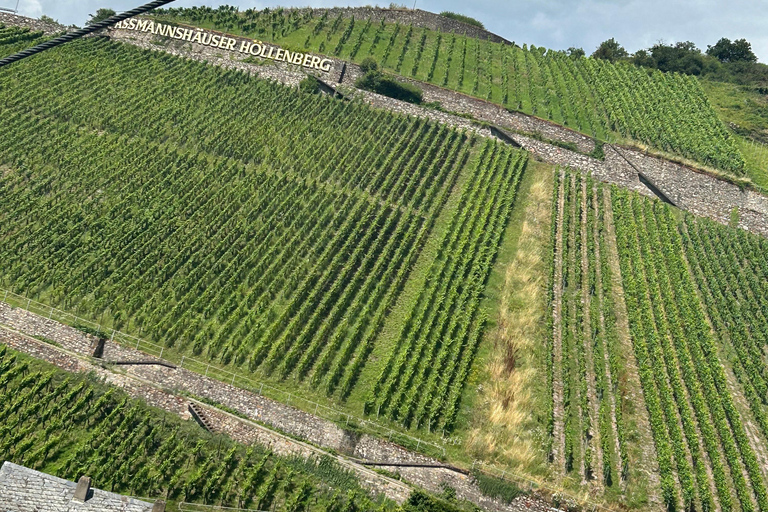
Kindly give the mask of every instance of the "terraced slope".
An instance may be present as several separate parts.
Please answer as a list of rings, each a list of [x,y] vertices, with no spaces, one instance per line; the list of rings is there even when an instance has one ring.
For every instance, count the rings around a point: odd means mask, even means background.
[[[525,45],[521,48],[412,26],[341,17],[312,17],[312,10],[248,10],[243,12],[224,6],[214,10],[207,7],[160,10],[159,18],[243,35],[276,43],[292,49],[305,49],[357,62],[371,56],[384,68],[396,73],[491,101],[519,111],[545,118],[603,140],[632,140],[739,175],[744,174],[744,160],[735,142],[710,105],[697,79],[693,76],[652,72],[626,64],[615,65],[593,58],[571,58],[563,53]]]
[[[476,308],[526,161],[525,156],[494,142],[479,144],[469,135],[438,125],[320,96],[309,95],[250,76],[98,39],[89,39],[28,59],[0,74],[0,171],[1,280],[4,286],[111,326],[155,340],[180,354],[193,355],[277,381],[289,378],[311,394],[343,400],[354,390],[375,346],[397,359],[401,346],[380,345],[379,333],[438,222],[450,226],[450,234],[436,241],[442,249],[431,270],[442,286],[466,286],[461,296],[448,295],[444,311],[430,320],[434,331],[403,330],[403,341],[419,348],[408,353],[409,364],[424,368],[432,357],[450,358],[455,367],[440,378],[420,373],[408,382],[428,382],[436,397],[415,408],[420,418],[426,413],[450,427],[483,325]],[[460,198],[461,208],[440,218],[449,197]],[[386,399],[402,388],[389,386],[385,392],[369,390],[376,399]],[[443,331],[454,338],[444,346],[432,338]],[[451,316],[458,303],[467,314]],[[431,300],[432,288],[425,288],[423,300]],[[454,261],[453,249],[460,249],[461,261]],[[429,351],[422,346],[429,333]]]
[[[0,346],[0,408],[3,420],[0,430],[0,458],[71,480],[86,474],[111,491],[138,496],[165,497],[173,508],[179,502],[288,511],[309,510],[395,510],[397,505],[381,500],[377,503],[359,484],[355,476],[329,458],[317,460],[277,456],[261,445],[242,446],[223,436],[215,436],[177,417],[128,398],[123,392],[63,371]]]
[[[765,373],[768,366],[765,332],[768,325],[762,306],[768,299],[765,276],[765,239],[680,213],[663,203],[642,198],[633,193],[598,185],[580,176],[563,173],[556,191],[552,276],[558,276],[550,298],[551,357],[546,362],[549,401],[547,425],[554,469],[606,488],[632,484],[642,477],[637,468],[645,462],[628,439],[641,439],[625,416],[637,413],[640,403],[627,401],[633,387],[625,375],[638,373],[645,408],[656,453],[661,499],[667,508],[691,510],[767,510],[765,453],[768,443]],[[615,308],[612,274],[620,273],[627,313]],[[634,357],[622,352],[621,338],[630,340]],[[617,316],[627,314],[628,332],[621,332]],[[616,250],[618,267],[608,256]]]

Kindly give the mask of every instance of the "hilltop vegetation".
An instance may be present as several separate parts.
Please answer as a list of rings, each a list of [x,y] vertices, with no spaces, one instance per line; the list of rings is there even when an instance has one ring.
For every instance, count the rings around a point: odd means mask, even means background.
[[[235,8],[224,6],[217,9],[205,7],[158,10],[161,19],[217,29],[266,40],[293,48],[301,48],[358,62],[370,56],[384,69],[478,97],[565,125],[602,140],[632,140],[739,175],[744,174],[744,160],[731,136],[709,104],[698,81],[691,76],[647,71],[632,65],[611,63],[598,59],[571,57],[566,54],[541,48],[512,46],[417,27],[362,19],[322,16],[314,18],[309,10],[247,10],[239,13]]]

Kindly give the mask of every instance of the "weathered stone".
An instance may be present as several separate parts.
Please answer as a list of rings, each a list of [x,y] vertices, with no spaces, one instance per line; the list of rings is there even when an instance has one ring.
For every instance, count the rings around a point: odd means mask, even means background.
[[[74,371],[94,372],[109,383],[120,386],[132,396],[142,399],[153,405],[181,414],[187,413],[188,402],[174,393],[180,391],[221,404],[248,418],[319,446],[361,459],[379,462],[408,463],[443,465],[438,459],[412,452],[396,444],[373,436],[352,434],[333,422],[244,389],[180,368],[173,369],[161,366],[125,366],[126,375],[114,374],[64,353],[59,349],[0,328],[0,343]],[[456,488],[458,496],[494,512],[529,510],[533,505],[538,511],[548,508],[547,504],[535,498],[521,498],[509,505],[484,496],[475,482],[464,474],[440,467],[395,468],[406,480],[440,494],[444,482]],[[292,454],[308,457],[319,454],[314,448],[200,403],[196,403],[216,430],[244,443],[258,442],[281,454]],[[87,356],[89,335],[0,302],[0,323],[22,332],[35,331],[43,325],[48,338],[60,344],[63,349]],[[357,465],[349,465],[356,473],[362,484],[400,502],[407,498],[407,488]],[[105,345],[104,360],[126,359],[135,360],[152,357],[108,340]]]
[[[87,476],[81,476],[78,481],[75,490],[73,497],[73,500],[83,503],[88,500],[91,489],[91,478]]]

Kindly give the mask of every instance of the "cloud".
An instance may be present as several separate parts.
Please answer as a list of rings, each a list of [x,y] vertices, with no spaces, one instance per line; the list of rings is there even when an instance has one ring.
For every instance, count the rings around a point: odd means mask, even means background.
[[[36,18],[44,14],[43,6],[40,0],[21,0],[18,8],[19,14],[30,17],[34,17]]]
[[[448,10],[466,14],[482,21],[488,29],[510,40],[560,50],[573,46],[581,46],[590,54],[603,40],[614,37],[630,52],[649,47],[662,38],[667,42],[691,40],[703,49],[725,36],[731,39],[745,38],[753,44],[753,50],[763,62],[768,61],[768,36],[765,31],[768,21],[768,0],[710,0],[540,0],[532,2],[500,2],[496,0],[417,0],[416,8],[437,12]],[[37,16],[44,13],[65,24],[84,24],[89,14],[101,7],[109,6],[117,11],[127,10],[142,4],[144,0],[21,0],[20,8],[26,15]],[[387,0],[178,0],[169,6],[210,5],[232,4],[244,8],[261,8],[281,5],[344,6],[377,3],[383,6],[390,5]],[[396,3],[405,3],[411,8],[414,0],[400,0]],[[0,0],[0,5],[13,3],[17,0]]]

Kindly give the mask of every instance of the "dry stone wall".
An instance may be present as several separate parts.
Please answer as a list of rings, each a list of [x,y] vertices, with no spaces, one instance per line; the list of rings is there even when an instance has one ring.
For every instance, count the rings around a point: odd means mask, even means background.
[[[333,449],[359,459],[380,462],[432,464],[439,466],[441,462],[433,458],[409,451],[391,442],[368,435],[356,435],[329,421],[247,390],[184,369],[153,365],[121,366],[122,373],[116,373],[83,360],[81,356],[88,356],[95,337],[0,301],[0,331],[0,342],[71,371],[82,372],[92,371],[109,383],[122,387],[132,396],[145,400],[151,404],[187,417],[187,400],[179,394],[187,394],[223,405],[254,421],[267,425],[321,447]],[[509,505],[484,496],[474,481],[461,473],[439,467],[429,468],[397,468],[405,479],[433,492],[440,493],[445,482],[455,488],[458,496],[493,512],[529,510],[533,502],[539,510],[549,509],[547,504],[534,498],[519,498]],[[237,421],[237,417],[199,403],[218,431],[226,433],[242,443],[257,442],[271,446],[277,453],[307,455],[307,450],[315,454],[320,453],[310,446],[265,429],[254,423]],[[372,489],[387,493],[390,498],[402,502],[407,496],[401,486],[369,470],[363,470],[352,464],[363,482],[368,482]],[[104,362],[150,360],[157,358],[107,340],[103,355]],[[43,335],[61,347],[57,348],[29,337]]]
[[[33,31],[41,31],[47,35],[52,35],[61,33],[67,31],[68,28],[63,25],[56,23],[49,23],[41,21],[37,19],[21,16],[5,12],[0,12],[0,24],[28,27]]]

